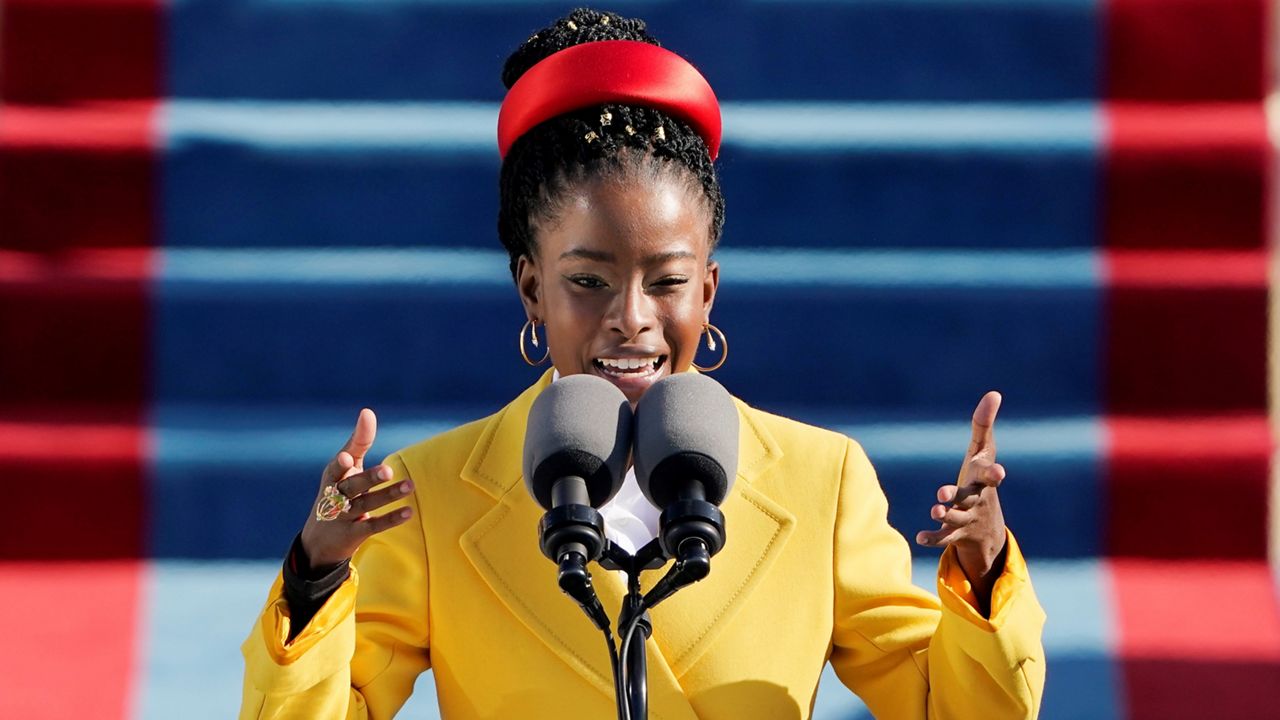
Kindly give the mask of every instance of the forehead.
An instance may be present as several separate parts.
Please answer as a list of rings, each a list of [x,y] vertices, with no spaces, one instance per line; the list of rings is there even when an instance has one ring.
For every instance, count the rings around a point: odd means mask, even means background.
[[[611,177],[590,179],[568,190],[557,219],[538,231],[538,244],[544,258],[557,259],[576,249],[587,249],[593,253],[576,253],[566,258],[609,255],[618,260],[687,253],[706,259],[709,246],[709,220],[701,194],[692,192],[686,183],[662,175],[655,177]]]

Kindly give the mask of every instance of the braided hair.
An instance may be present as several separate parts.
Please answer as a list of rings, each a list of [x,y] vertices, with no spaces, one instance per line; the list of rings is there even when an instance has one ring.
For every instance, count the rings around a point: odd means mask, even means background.
[[[687,123],[655,108],[607,103],[562,114],[537,125],[514,142],[503,161],[500,177],[499,237],[509,254],[513,278],[521,255],[535,255],[535,232],[540,223],[555,218],[569,195],[567,191],[588,179],[615,177],[672,178],[705,198],[709,221],[710,250],[714,251],[723,229],[725,204],[715,169],[705,142]],[[614,13],[579,8],[532,35],[506,61],[501,78],[507,90],[537,62],[560,50],[583,43],[607,40],[631,40],[661,46],[657,39],[648,34],[644,21],[622,17]]]

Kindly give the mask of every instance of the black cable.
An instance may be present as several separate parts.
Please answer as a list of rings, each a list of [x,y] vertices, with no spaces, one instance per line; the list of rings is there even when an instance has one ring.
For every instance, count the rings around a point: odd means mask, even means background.
[[[640,554],[649,559],[639,564],[635,557],[606,543],[604,559],[600,564],[607,570],[622,570],[627,574],[629,591],[619,620],[618,631],[619,646],[607,628],[607,617],[597,625],[604,632],[610,656],[617,710],[619,720],[632,720],[630,657],[634,635],[643,625],[647,630],[640,652],[645,652],[643,645],[648,636],[647,611],[678,590],[705,577],[709,569],[709,553],[704,542],[698,542],[701,552],[694,550],[681,553],[682,557],[657,585],[666,587],[665,591],[657,592],[658,586],[645,595],[640,593],[639,574],[649,562],[662,556],[648,557],[644,548]],[[656,540],[651,543],[652,548],[658,548]],[[648,693],[642,686],[637,692]],[[633,601],[636,605],[634,610],[629,609]],[[588,616],[596,617],[588,610]]]
[[[625,654],[629,645],[630,633],[622,637],[622,642],[620,652],[620,667],[617,677],[616,683],[619,689],[617,693],[617,702],[620,709],[620,715],[623,720],[631,720],[631,705],[628,687],[627,663]],[[631,628],[633,631],[636,624],[632,623]]]
[[[631,642],[635,633],[639,628],[642,615],[638,615],[631,623],[623,639],[620,652],[622,672],[620,681],[624,690],[623,697],[626,707],[626,720],[631,720],[631,708],[630,683],[631,679],[628,672],[629,663],[628,658]]]
[[[619,635],[622,641],[619,653],[621,670],[619,682],[624,691],[619,695],[619,704],[625,706],[624,720],[631,720],[630,713],[630,699],[628,691],[630,679],[627,674],[628,665],[627,660],[631,641],[641,622],[644,618],[644,614],[652,607],[642,599],[640,606],[626,628],[619,627]]]
[[[611,668],[614,682],[615,701],[618,706],[619,720],[629,720],[629,716],[624,706],[625,694],[622,677],[620,671],[617,649],[612,633],[610,629],[603,630],[607,642],[611,664]]]

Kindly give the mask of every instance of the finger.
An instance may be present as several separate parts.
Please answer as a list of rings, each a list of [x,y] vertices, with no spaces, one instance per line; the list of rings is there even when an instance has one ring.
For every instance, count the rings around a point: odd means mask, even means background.
[[[960,530],[955,528],[949,528],[945,527],[938,530],[932,531],[921,531],[916,534],[916,542],[922,546],[935,547],[948,545],[956,539]]]
[[[972,483],[990,487],[999,487],[1008,473],[1000,463],[991,463],[978,468],[972,475]]]
[[[351,500],[351,507],[349,511],[354,517],[359,517],[366,513],[379,509],[392,502],[403,498],[412,491],[412,485],[410,481],[406,480],[379,490],[365,493]]]
[[[367,537],[395,527],[407,521],[412,515],[412,508],[405,507],[379,516],[369,517],[360,520],[353,525],[362,534]]]
[[[352,434],[342,449],[351,455],[357,466],[361,466],[366,454],[373,444],[376,436],[376,415],[370,408],[363,408],[359,413],[355,427]]]
[[[951,505],[953,507],[966,510],[974,507],[980,502],[981,498],[980,494],[982,489],[987,486],[979,484],[975,484],[959,488],[952,500]]]
[[[334,483],[347,477],[352,469],[358,472],[363,471],[363,459],[373,443],[376,433],[376,416],[371,409],[363,408],[360,412],[353,432],[341,449],[325,468],[322,474],[322,484]]]
[[[949,508],[943,505],[934,505],[931,509],[930,517],[934,520],[955,528],[961,528],[966,526],[973,522],[975,517],[972,511],[961,509],[955,507]]]
[[[347,451],[343,450],[338,452],[331,461],[326,465],[322,475],[322,485],[335,483],[345,478],[355,470],[355,462],[353,457]]]
[[[980,492],[983,488],[989,486],[998,486],[999,480],[992,483],[980,482],[970,483],[962,486],[952,485],[944,485],[937,490],[937,500],[943,504],[934,507],[944,507],[945,504],[949,504],[953,507],[965,510],[975,507],[981,500]],[[1001,478],[1003,475],[1003,468],[1001,468]],[[940,515],[933,519],[941,519]]]
[[[990,458],[994,458],[996,450],[994,434],[994,425],[998,411],[1002,401],[1001,393],[993,390],[984,395],[975,409],[972,419],[970,446],[966,457],[971,457],[979,453],[984,453]]]
[[[336,482],[339,491],[344,495],[353,499],[375,487],[391,480],[394,474],[392,468],[387,465],[378,465],[361,472],[353,474]]]
[[[1008,473],[1002,465],[991,461],[981,456],[971,458],[965,465],[957,481],[962,495],[965,488],[977,486],[999,487]]]

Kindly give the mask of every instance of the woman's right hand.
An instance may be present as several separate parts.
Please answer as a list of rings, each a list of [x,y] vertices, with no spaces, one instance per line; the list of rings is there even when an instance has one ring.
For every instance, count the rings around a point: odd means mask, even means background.
[[[413,510],[406,508],[372,517],[369,513],[406,496],[413,491],[411,480],[406,479],[387,487],[374,488],[387,482],[393,477],[392,468],[384,463],[364,470],[363,464],[367,451],[372,447],[376,433],[376,417],[372,410],[366,408],[361,410],[351,437],[324,470],[319,491],[301,535],[301,543],[312,567],[335,565],[351,558],[361,543],[370,536],[407,522]],[[350,508],[332,520],[318,520],[316,510],[327,488],[335,485],[340,493],[350,499]]]

